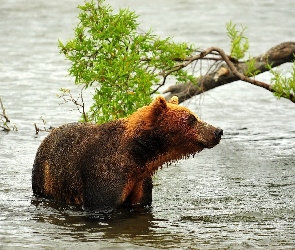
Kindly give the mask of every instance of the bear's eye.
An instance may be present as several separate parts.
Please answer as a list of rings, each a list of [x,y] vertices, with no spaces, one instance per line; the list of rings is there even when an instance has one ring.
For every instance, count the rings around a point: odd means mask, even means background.
[[[190,126],[194,126],[196,124],[197,120],[195,116],[191,114],[190,115],[188,118],[188,123]]]

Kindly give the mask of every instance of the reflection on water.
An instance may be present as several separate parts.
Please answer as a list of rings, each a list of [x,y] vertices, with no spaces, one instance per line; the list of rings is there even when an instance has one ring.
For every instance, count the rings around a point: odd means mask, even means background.
[[[43,223],[48,223],[53,224],[59,227],[70,229],[73,238],[76,238],[82,241],[88,241],[100,239],[112,239],[120,237],[128,237],[132,238],[141,235],[148,235],[152,224],[153,218],[151,210],[147,208],[145,209],[136,209],[130,210],[124,209],[108,214],[97,213],[91,212],[93,213],[78,210],[73,207],[59,207],[52,202],[44,200],[38,201],[34,199],[32,203],[36,208],[36,212],[34,215],[33,220]],[[94,234],[89,239],[89,233]]]
[[[56,96],[60,87],[71,87],[73,79],[66,78],[68,65],[58,53],[57,38],[65,40],[71,37],[78,3],[82,4],[81,0],[49,1],[20,1],[1,1],[0,18],[0,94],[10,120],[18,126],[19,132],[0,132],[0,248],[71,249],[89,248],[116,249],[245,249],[253,248],[272,249],[293,249],[295,244],[295,193],[294,151],[295,145],[295,113],[294,104],[285,100],[276,101],[267,91],[239,82],[218,88],[185,103],[204,120],[223,129],[225,134],[219,146],[204,151],[192,158],[162,169],[156,176],[153,197],[153,207],[144,209],[121,210],[111,214],[89,214],[71,207],[58,207],[53,202],[32,198],[31,181],[31,170],[36,151],[46,132],[36,135],[33,124],[37,122],[39,127],[43,126],[41,116],[45,119],[48,127],[78,120],[79,114],[69,105],[59,105]],[[262,3],[258,1],[245,2],[241,1],[151,1],[125,0],[119,1],[110,0],[114,8],[127,6],[139,12],[143,29],[152,26],[162,36],[175,36],[176,40],[192,41],[204,47],[215,45],[227,49],[228,41],[224,33],[224,25],[230,19],[248,26],[252,54],[258,54],[281,42],[294,39],[292,31],[295,23],[291,1]],[[267,73],[258,78],[267,82],[270,77]],[[277,20],[283,20],[281,25]]]

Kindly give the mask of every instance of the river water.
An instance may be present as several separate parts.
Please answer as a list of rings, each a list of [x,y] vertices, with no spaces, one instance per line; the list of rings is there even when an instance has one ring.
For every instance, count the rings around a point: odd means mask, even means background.
[[[212,149],[204,151],[194,157],[162,169],[156,174],[153,196],[153,207],[147,210],[123,211],[107,216],[86,214],[73,208],[61,208],[47,201],[34,201],[31,188],[31,170],[37,148],[46,135],[46,131],[35,135],[34,123],[43,128],[42,117],[46,122],[45,127],[56,126],[79,119],[79,112],[70,104],[61,104],[56,95],[60,87],[71,88],[74,94],[79,92],[73,85],[73,79],[67,77],[68,62],[58,53],[57,39],[64,41],[72,37],[77,14],[76,5],[84,3],[80,0],[48,1],[0,0],[0,95],[11,122],[19,131],[0,132],[0,249],[28,248],[33,249],[223,249],[295,249],[295,243],[295,148],[295,105],[288,100],[276,100],[271,93],[246,83],[238,82],[223,86],[183,103],[192,109],[204,120],[223,129],[225,134],[221,144]],[[295,19],[292,0],[272,1],[220,1],[180,0],[158,1],[126,0],[118,1],[108,1],[115,9],[129,7],[140,15],[141,29],[148,30],[151,26],[161,37],[171,36],[178,41],[190,41],[203,48],[214,46],[229,50],[229,42],[225,32],[225,23],[230,20],[248,27],[248,36],[250,40],[250,53],[257,56],[280,42],[294,40]],[[268,82],[271,76],[266,72],[258,78]],[[280,68],[284,71],[290,69],[289,65]]]

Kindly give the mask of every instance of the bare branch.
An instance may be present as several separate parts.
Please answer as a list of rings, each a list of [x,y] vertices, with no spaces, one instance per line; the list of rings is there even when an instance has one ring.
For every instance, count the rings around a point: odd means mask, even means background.
[[[66,89],[61,89],[62,93],[61,95],[58,95],[58,97],[63,99],[64,103],[71,102],[74,103],[77,109],[82,115],[84,119],[86,122],[88,121],[87,116],[85,109],[85,105],[83,97],[83,90],[84,90],[86,86],[83,86],[81,89],[79,96],[75,99],[71,93],[70,90]],[[80,104],[79,99],[81,99],[81,103]],[[63,103],[59,103],[62,104],[64,104]]]
[[[166,77],[170,75],[174,72],[178,71],[186,67],[192,63],[193,62],[205,57],[205,56],[209,54],[213,51],[214,51],[213,46],[212,48],[208,48],[208,49],[201,52],[197,55],[187,58],[183,60],[184,62],[177,65],[167,71],[168,72],[163,71],[158,74],[161,75],[164,77]]]
[[[0,103],[2,111],[2,114],[0,114],[5,120],[5,122],[10,122],[10,121],[7,115],[6,114],[6,110],[5,109],[2,101],[0,97]]]
[[[15,126],[17,125],[13,125],[11,128],[11,126],[7,124],[11,122],[10,121],[7,115],[6,116],[6,111],[5,109],[2,101],[0,97],[0,104],[2,111],[2,113],[0,113],[0,128],[1,128],[5,131],[12,131],[10,130],[18,131],[17,127]]]
[[[259,81],[252,79],[245,75],[239,72],[236,67],[231,61],[227,55],[226,55],[222,49],[215,47],[210,48],[214,51],[218,52],[228,66],[232,73],[241,80],[247,82],[266,89],[272,92],[273,92],[273,90],[269,84]]]
[[[36,135],[38,135],[40,130],[37,126],[35,122],[34,124]]]

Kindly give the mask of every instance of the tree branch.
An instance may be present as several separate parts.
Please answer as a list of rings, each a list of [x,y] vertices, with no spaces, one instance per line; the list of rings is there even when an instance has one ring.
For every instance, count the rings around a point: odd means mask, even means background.
[[[2,110],[2,113],[0,113],[0,128],[1,128],[5,131],[11,131],[11,129],[16,131],[18,130],[16,126],[15,125],[11,126],[13,127],[9,126],[10,121],[7,115],[6,116],[6,111],[5,109],[2,101],[0,97],[0,106]]]
[[[214,47],[210,47],[193,58],[195,60],[205,58],[206,60],[206,55],[217,52],[221,57],[225,63],[222,64],[213,71],[205,75],[201,76],[197,79],[197,85],[190,82],[183,84],[178,84],[171,86],[162,93],[171,93],[165,98],[169,99],[174,95],[178,96],[180,102],[187,100],[194,96],[223,85],[239,80],[245,81],[265,89],[272,92],[274,91],[270,85],[266,83],[258,81],[247,76],[246,71],[249,75],[249,61],[240,62],[233,60],[228,56],[220,48]],[[288,62],[292,62],[295,58],[295,42],[285,42],[271,48],[265,53],[256,57],[251,58],[251,61],[254,61],[254,71],[258,74],[269,71],[268,65],[275,67]],[[187,61],[181,65],[185,65],[189,62]]]
[[[7,115],[6,116],[6,111],[2,102],[1,97],[0,100],[0,105],[2,110],[2,114],[0,114],[0,116],[2,116],[4,118],[6,123],[9,122],[10,122],[10,121]]]

